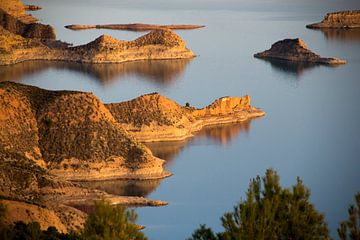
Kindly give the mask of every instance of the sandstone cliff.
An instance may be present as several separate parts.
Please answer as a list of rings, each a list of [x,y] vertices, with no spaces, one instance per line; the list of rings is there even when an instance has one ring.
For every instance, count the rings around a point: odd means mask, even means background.
[[[254,57],[268,59],[279,59],[296,62],[306,62],[311,63],[332,65],[337,64],[344,64],[347,62],[341,59],[335,58],[324,58],[308,49],[304,41],[299,38],[294,39],[285,39],[277,42],[272,45],[270,49],[263,52],[258,53],[254,54]]]
[[[360,26],[360,10],[354,10],[352,11],[342,11],[338,12],[328,13],[321,22],[307,25],[306,27],[309,28],[359,28]]]
[[[191,58],[195,56],[192,51],[187,48],[183,40],[170,30],[157,30],[149,33],[132,41],[124,41],[118,40],[106,35],[101,36],[95,40],[87,44],[74,47],[67,47],[63,45],[59,46],[48,41],[45,43],[39,40],[35,39],[24,38],[19,35],[13,34],[0,26],[0,65],[7,65],[30,60],[46,60],[69,61],[87,63],[118,63],[130,61],[145,60]]]
[[[120,124],[127,130],[138,140],[142,142],[167,141],[182,140],[193,135],[194,132],[198,131],[205,126],[219,124],[244,121],[251,118],[263,116],[265,113],[258,109],[250,106],[250,97],[246,96],[241,98],[237,97],[224,97],[217,100],[209,106],[202,109],[196,109],[192,107],[181,106],[173,101],[156,93],[148,94],[126,102],[105,105]]]

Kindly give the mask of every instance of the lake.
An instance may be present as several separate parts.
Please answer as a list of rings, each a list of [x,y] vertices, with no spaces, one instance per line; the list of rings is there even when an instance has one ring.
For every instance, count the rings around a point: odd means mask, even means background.
[[[151,239],[185,239],[203,222],[217,231],[221,230],[220,218],[224,212],[231,211],[234,205],[245,197],[250,179],[264,174],[266,169],[271,167],[279,173],[281,184],[288,187],[294,184],[298,175],[311,190],[311,199],[317,209],[325,214],[333,237],[337,238],[336,229],[340,221],[347,219],[347,209],[356,192],[360,190],[360,31],[321,31],[306,29],[305,24],[321,21],[326,12],[350,9],[360,9],[360,1],[330,0],[295,1],[275,0],[224,0],[191,0],[118,1],[114,0],[44,1],[27,0],[27,4],[41,5],[44,9],[31,13],[43,22],[56,27],[58,39],[80,45],[90,41],[104,33],[120,39],[131,40],[145,33],[96,29],[81,31],[71,31],[62,26],[70,24],[100,24],[141,22],[159,24],[193,24],[206,25],[206,28],[177,32],[198,57],[190,60],[152,61],[118,64],[84,65],[73,63],[27,62],[8,67],[0,67],[0,79],[28,84],[54,90],[60,89],[91,91],[105,103],[127,100],[146,93],[158,92],[182,104],[189,102],[192,106],[203,107],[222,96],[250,95],[253,106],[262,108],[267,116],[244,123],[206,128],[190,139],[181,142],[148,144],[154,154],[167,160],[166,168],[175,175],[165,179],[147,182],[124,182],[118,181],[98,183],[98,187],[117,194],[137,195],[168,201],[169,206],[152,208],[138,208],[139,223],[145,226],[145,233]],[[326,57],[338,57],[349,61],[346,65],[336,67],[288,64],[283,62],[270,62],[254,58],[252,54],[270,48],[271,44],[281,39],[301,37],[312,51]]]

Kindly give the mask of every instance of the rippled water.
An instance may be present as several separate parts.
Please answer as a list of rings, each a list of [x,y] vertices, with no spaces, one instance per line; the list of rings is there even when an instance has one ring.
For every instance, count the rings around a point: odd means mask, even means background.
[[[240,125],[227,125],[205,129],[187,141],[171,143],[149,144],[154,154],[168,160],[166,167],[175,175],[162,181],[146,182],[126,182],[118,181],[99,183],[95,186],[116,194],[140,195],[168,201],[168,206],[157,208],[138,208],[139,222],[146,226],[145,232],[152,239],[185,239],[202,222],[217,230],[221,230],[219,218],[244,196],[251,178],[263,173],[271,166],[279,172],[283,186],[290,186],[296,182],[296,176],[300,176],[312,192],[311,199],[319,210],[325,213],[334,238],[338,222],[346,218],[348,205],[352,202],[355,192],[360,190],[360,76],[360,36],[358,31],[319,31],[306,29],[304,25],[321,20],[326,12],[360,7],[360,1],[327,0],[303,1],[227,0],[167,1],[163,0],[149,1],[94,1],[66,1],[25,1],[43,6],[43,10],[32,13],[44,22],[55,25],[59,39],[77,44],[85,43],[105,33],[121,39],[134,39],[143,33],[111,30],[88,30],[75,32],[62,27],[68,24],[88,24],[140,22],[166,24],[176,23],[205,24],[206,28],[188,31],[176,31],[198,56],[192,60],[156,61],[108,65],[86,65],[66,63],[30,62],[0,69],[0,79],[15,81],[51,89],[65,89],[91,91],[105,102],[116,102],[129,99],[143,94],[156,91],[181,103],[189,102],[194,106],[201,107],[224,95],[251,95],[253,105],[262,108],[268,115]],[[289,64],[281,61],[269,62],[253,58],[253,54],[268,48],[278,39],[301,37],[312,50],[324,56],[340,57],[348,60],[348,64],[337,67]]]

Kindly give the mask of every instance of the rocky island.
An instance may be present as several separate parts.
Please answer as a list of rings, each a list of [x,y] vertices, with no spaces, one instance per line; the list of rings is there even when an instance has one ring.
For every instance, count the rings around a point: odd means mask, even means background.
[[[65,61],[88,63],[120,63],[129,61],[146,60],[171,59],[182,59],[195,57],[194,53],[186,47],[185,42],[177,35],[169,29],[160,28],[151,32],[132,41],[124,41],[113,38],[107,35],[103,35],[88,44],[73,47],[66,43],[56,40],[55,32],[52,26],[36,23],[36,19],[25,14],[25,7],[20,1],[12,0],[10,5],[7,1],[0,1],[0,65],[8,65],[30,60]]]
[[[108,29],[119,30],[138,31],[142,31],[157,30],[162,29],[181,30],[185,30],[196,29],[206,27],[202,25],[201,25],[179,24],[181,25],[163,25],[151,24],[137,23],[134,23],[130,24],[110,24],[88,25],[78,25],[80,24],[67,25],[64,27],[73,30],[97,29]]]
[[[220,124],[239,122],[245,121],[254,118],[266,115],[260,109],[250,106],[250,96],[238,97],[221,97],[205,108],[199,109],[189,106],[182,106],[174,101],[163,96],[157,93],[152,94],[147,94],[126,102],[110,104],[105,105],[120,124],[125,129],[135,137],[139,142],[174,141],[182,140],[192,136],[196,132],[206,126]]]
[[[347,62],[341,59],[335,58],[324,58],[308,49],[308,48],[303,40],[299,38],[294,39],[285,39],[277,42],[272,45],[270,49],[263,52],[257,53],[253,56],[257,58],[270,59],[277,59],[295,62],[305,62],[310,63],[330,65],[344,64]]]
[[[310,24],[305,27],[315,29],[328,28],[342,28],[346,29],[353,28],[360,28],[360,10],[352,10],[350,11],[342,11],[330,13],[326,14],[326,15],[322,21],[318,23]]]

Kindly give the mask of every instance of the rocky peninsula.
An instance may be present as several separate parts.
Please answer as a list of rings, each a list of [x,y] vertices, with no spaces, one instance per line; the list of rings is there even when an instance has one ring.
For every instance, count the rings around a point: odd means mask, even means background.
[[[174,101],[156,93],[141,96],[132,100],[125,102],[105,105],[120,124],[125,129],[135,137],[139,142],[174,141],[182,140],[192,136],[196,132],[206,126],[220,124],[239,122],[245,121],[252,118],[260,117],[266,115],[263,111],[250,105],[250,96],[238,97],[221,97],[205,108],[199,109],[189,106],[182,106]]]
[[[305,27],[314,29],[329,28],[341,28],[345,29],[356,28],[360,28],[360,10],[353,10],[349,11],[343,11],[328,13],[321,22],[307,25],[308,26]]]
[[[188,30],[202,28],[206,26],[200,25],[181,24],[179,25],[163,25],[151,24],[137,23],[134,23],[130,24],[110,24],[88,25],[80,25],[78,24],[68,25],[64,27],[73,30],[97,29],[108,29],[119,30],[138,31],[142,31],[157,30],[161,29],[182,30]]]
[[[285,39],[277,42],[272,45],[270,49],[263,52],[257,53],[253,56],[257,58],[268,59],[278,59],[295,62],[302,62],[320,64],[331,65],[344,64],[347,62],[341,59],[335,58],[324,58],[308,49],[308,48],[303,40],[299,38],[294,39]]]
[[[36,23],[36,19],[25,14],[25,7],[19,0],[11,0],[10,3],[4,0],[0,0],[0,65],[8,65],[31,60],[66,61],[85,63],[120,63],[129,61],[146,60],[171,59],[182,59],[195,57],[194,53],[186,47],[185,42],[177,35],[169,29],[159,28],[132,41],[124,41],[113,38],[107,35],[102,35],[93,41],[83,45],[73,47],[66,43],[56,40],[55,30],[50,26]]]
[[[11,222],[21,220],[26,222],[39,221],[43,230],[51,225],[64,232],[81,227],[86,215],[71,206],[89,206],[96,200],[104,198],[112,204],[121,204],[135,206],[159,206],[167,204],[166,202],[137,197],[118,196],[101,191],[84,187],[72,180],[98,180],[123,178],[128,179],[156,179],[166,177],[171,174],[163,169],[164,161],[153,156],[149,149],[137,141],[123,129],[103,104],[93,94],[70,91],[49,91],[29,86],[4,81],[0,86],[0,153],[0,199],[7,205],[11,212],[7,221]]]

